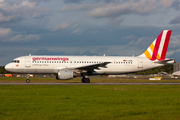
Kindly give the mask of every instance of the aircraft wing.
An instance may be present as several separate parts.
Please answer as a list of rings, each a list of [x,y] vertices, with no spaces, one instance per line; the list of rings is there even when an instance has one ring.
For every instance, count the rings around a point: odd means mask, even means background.
[[[112,62],[102,62],[104,63],[100,63],[89,65],[77,67],[73,68],[75,69],[89,71],[93,71],[95,69],[99,69],[99,67],[103,67],[106,68],[106,65]]]

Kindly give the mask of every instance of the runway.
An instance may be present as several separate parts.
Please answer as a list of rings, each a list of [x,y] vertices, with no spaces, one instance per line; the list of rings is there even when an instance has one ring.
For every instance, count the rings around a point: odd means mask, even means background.
[[[180,85],[180,83],[20,83],[13,82],[9,83],[0,83],[0,85]]]

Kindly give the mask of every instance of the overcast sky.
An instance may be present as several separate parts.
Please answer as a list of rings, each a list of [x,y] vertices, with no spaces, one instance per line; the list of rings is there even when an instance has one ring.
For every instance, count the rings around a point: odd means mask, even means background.
[[[0,67],[12,61],[14,58],[31,54],[34,55],[99,55],[101,56],[105,54],[108,55],[125,55],[129,56],[134,55],[139,55],[143,53],[160,33],[165,29],[171,29],[172,33],[167,55],[169,58],[175,58],[177,62],[180,62],[180,0],[0,0]]]

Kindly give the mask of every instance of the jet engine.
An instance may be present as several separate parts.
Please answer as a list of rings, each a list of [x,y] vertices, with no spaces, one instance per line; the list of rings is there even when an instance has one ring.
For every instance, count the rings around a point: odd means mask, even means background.
[[[73,79],[74,75],[74,71],[70,70],[66,70],[62,69],[63,70],[59,70],[57,75],[56,78],[58,80],[64,80]]]

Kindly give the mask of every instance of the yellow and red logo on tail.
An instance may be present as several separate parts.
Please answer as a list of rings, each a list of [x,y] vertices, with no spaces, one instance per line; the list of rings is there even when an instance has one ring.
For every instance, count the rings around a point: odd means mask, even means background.
[[[144,53],[145,56],[149,59],[153,61],[157,59],[157,60],[162,61],[160,60],[165,60],[166,54],[168,47],[169,42],[172,30],[163,30],[161,33],[148,48]]]

